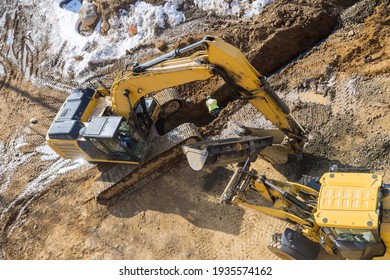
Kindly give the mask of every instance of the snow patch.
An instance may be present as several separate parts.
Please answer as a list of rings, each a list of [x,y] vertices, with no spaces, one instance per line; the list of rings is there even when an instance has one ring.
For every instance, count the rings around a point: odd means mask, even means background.
[[[13,45],[14,37],[14,31],[13,29],[9,29],[7,32],[7,38],[6,43],[8,46],[12,46]]]
[[[346,87],[347,91],[351,93],[352,95],[356,95],[357,92],[356,87],[356,83],[358,79],[357,77],[351,77],[348,81]]]
[[[11,137],[7,143],[0,142],[0,171],[1,169],[0,178],[0,193],[4,192],[8,187],[13,175],[19,168],[23,164],[30,159],[33,153],[21,153],[20,148],[26,145],[25,139],[23,135],[18,137]]]
[[[179,0],[168,0],[161,6],[157,6],[141,1],[132,4],[126,9],[119,12],[117,16],[109,19],[110,29],[105,37],[99,34],[102,22],[99,22],[90,36],[82,36],[78,31],[80,21],[78,13],[81,7],[80,1],[73,0],[60,7],[60,1],[51,1],[45,0],[37,3],[34,12],[35,16],[33,20],[38,22],[32,26],[31,36],[36,45],[40,45],[48,42],[50,46],[46,53],[48,58],[58,58],[65,63],[61,75],[66,78],[74,79],[81,84],[86,80],[89,72],[94,71],[90,68],[105,62],[109,63],[125,56],[127,50],[131,50],[146,42],[159,34],[161,30],[174,27],[183,23],[186,19],[184,13],[180,9],[191,1]],[[194,0],[195,7],[207,11],[213,11],[220,16],[233,15],[245,17],[251,17],[256,15],[273,0],[258,0],[254,1],[246,0],[233,0],[230,4],[223,0]],[[12,30],[10,30],[7,39],[7,44],[12,44],[13,38]],[[137,30],[131,34],[130,30]]]
[[[61,57],[65,62],[65,66],[62,74],[66,77],[73,76],[81,83],[85,70],[96,64],[106,60],[114,60],[125,56],[126,50],[130,50],[138,46],[150,38],[155,37],[158,28],[163,29],[180,24],[186,20],[184,14],[176,9],[180,4],[180,1],[166,2],[164,6],[154,6],[148,3],[139,1],[129,7],[129,11],[123,11],[116,17],[109,20],[111,27],[106,36],[101,36],[100,33],[101,22],[98,23],[93,33],[87,37],[80,35],[77,30],[80,23],[78,13],[74,13],[80,8],[72,1],[62,8],[55,2],[46,7],[41,7],[46,15],[50,13],[51,17],[47,17],[48,24],[54,27],[56,36],[48,36],[52,46],[50,50],[52,56],[57,56],[64,41],[67,44]],[[134,26],[138,32],[134,35],[130,34],[129,29],[130,26]],[[75,7],[69,11],[68,7]],[[39,36],[45,35],[40,32]]]
[[[37,153],[41,154],[41,156],[40,158],[42,161],[53,160],[57,159],[59,157],[49,146],[45,144],[45,145],[37,147],[35,150]]]
[[[0,76],[6,76],[5,68],[4,68],[3,64],[0,63]]]
[[[245,18],[249,18],[259,14],[265,6],[274,1],[272,0],[258,0],[254,1],[246,0],[232,0],[230,4],[224,0],[194,0],[195,5],[202,10],[207,11],[214,11],[217,15],[222,16],[226,16],[230,15],[235,16],[240,16]]]

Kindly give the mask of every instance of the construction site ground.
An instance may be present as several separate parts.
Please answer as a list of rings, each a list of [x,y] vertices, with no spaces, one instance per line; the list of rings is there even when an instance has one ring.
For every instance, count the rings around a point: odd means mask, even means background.
[[[5,17],[5,30],[0,32],[0,132],[0,259],[183,259],[213,260],[218,259],[279,259],[267,250],[267,244],[273,232],[282,232],[288,223],[249,209],[220,204],[219,198],[234,170],[234,166],[216,168],[211,172],[191,170],[184,156],[173,164],[168,172],[158,177],[135,192],[122,195],[112,205],[105,207],[95,203],[94,182],[99,173],[95,165],[61,159],[45,149],[45,136],[53,118],[68,94],[73,81],[51,77],[50,64],[43,63],[46,59],[44,45],[31,46],[28,39],[29,17],[17,1],[5,1],[0,10]],[[208,34],[221,37],[241,49],[257,70],[267,77],[271,85],[291,109],[293,115],[309,132],[309,141],[301,156],[292,156],[287,164],[276,166],[259,159],[251,166],[269,178],[297,181],[303,173],[318,176],[327,171],[333,163],[345,167],[365,167],[375,169],[390,183],[390,17],[388,1],[309,0],[275,1],[264,8],[261,14],[253,18],[220,17],[210,13],[188,10],[186,22],[176,27],[168,28],[139,52],[140,60],[150,58],[149,49],[156,53],[156,41],[166,41],[169,50],[192,42]],[[197,124],[206,139],[234,136],[235,123],[238,121],[249,126],[270,126],[254,108],[242,101],[232,101],[222,79],[214,78],[209,81],[197,82],[177,87],[186,100],[183,112],[179,113],[175,121],[191,121]],[[206,96],[211,94],[225,107],[217,120],[208,115],[204,104]],[[120,71],[123,60],[112,64],[94,68],[95,74],[106,74],[113,69]],[[7,30],[15,30],[13,44],[7,44]],[[322,253],[320,258],[331,259],[336,257]],[[62,61],[56,61],[52,67],[60,67]],[[36,79],[26,79],[27,73]]]

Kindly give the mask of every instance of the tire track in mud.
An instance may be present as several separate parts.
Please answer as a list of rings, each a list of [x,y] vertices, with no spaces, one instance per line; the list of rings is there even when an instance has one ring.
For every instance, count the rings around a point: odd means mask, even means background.
[[[0,164],[3,169],[0,192],[1,201],[0,208],[0,230],[3,239],[11,235],[15,227],[21,222],[23,222],[21,218],[25,211],[32,202],[44,194],[52,182],[58,177],[77,168],[81,167],[83,163],[67,160],[60,158],[49,151],[47,146],[43,145],[41,137],[32,137],[33,142],[28,143],[22,135],[19,138],[10,140],[6,145],[0,145],[0,151],[2,160]],[[22,148],[30,145],[34,148],[32,152],[26,153],[21,152]],[[0,240],[0,245],[3,241],[4,240]],[[15,154],[21,155],[16,157]],[[40,141],[40,145],[36,144]],[[30,174],[34,174],[33,178]]]
[[[36,86],[42,88],[55,90],[67,93],[69,93],[75,88],[79,86],[77,84],[73,84],[69,82],[67,83],[60,82],[53,79],[49,77],[32,77],[31,80]]]
[[[34,42],[28,32],[28,26],[29,20],[26,9],[22,9],[20,10],[9,11],[4,14],[4,31],[0,33],[0,40],[4,42],[1,46],[1,53],[0,60],[6,73],[12,69],[11,72],[20,73],[26,80],[30,80],[38,86],[45,88],[57,90],[69,93],[72,89],[78,86],[78,84],[70,81],[57,80],[47,75],[49,72],[39,68],[38,66],[48,58],[45,55],[45,45],[40,48],[36,47]],[[51,68],[61,63],[60,58],[68,42],[64,42],[61,47],[57,56],[51,64]],[[3,78],[0,82],[0,88],[6,84]]]
[[[324,124],[326,124],[329,120],[332,113],[331,108],[329,105],[325,105],[313,103],[307,103],[302,105],[302,106],[299,110],[299,112],[293,112],[292,114],[295,119],[305,127],[308,128],[319,127]]]
[[[1,102],[11,106],[3,106],[4,114],[11,118],[3,118],[0,124],[0,128],[4,131],[5,142],[0,141],[0,166],[2,171],[0,178],[0,258],[3,257],[2,248],[17,225],[23,222],[23,215],[31,203],[44,194],[51,182],[61,175],[81,166],[81,163],[71,161],[59,158],[51,152],[45,144],[45,138],[47,130],[58,109],[67,95],[75,85],[61,81],[57,81],[53,78],[40,76],[40,73],[48,74],[38,69],[39,62],[46,59],[36,47],[28,32],[28,24],[29,20],[24,9],[12,10],[5,8],[0,21],[4,27],[0,32],[0,60],[0,78]],[[31,85],[19,80],[29,80],[42,89],[56,90],[57,92],[31,90]],[[32,117],[38,117],[38,124],[22,125]],[[21,125],[12,131],[18,121]]]
[[[262,213],[257,212],[251,209],[247,209],[244,219],[245,221],[241,228],[240,235],[244,239],[248,239],[250,242],[243,242],[242,246],[238,246],[239,250],[240,251],[235,254],[241,256],[245,259],[257,258],[258,259],[277,259],[277,257],[275,256],[268,250],[267,245],[273,233],[278,232],[283,232],[287,224],[286,222],[276,218],[267,215]]]
[[[0,91],[9,81],[10,74],[9,72],[11,68],[11,63],[8,59],[6,54],[8,51],[8,47],[6,43],[7,39],[7,28],[4,28],[0,29],[0,42],[5,42],[0,44]],[[2,13],[3,15],[0,19],[0,24],[1,24],[5,27],[6,27],[7,17],[6,8],[4,8],[4,13]]]
[[[1,51],[0,53],[0,91],[9,81],[9,74],[10,64],[9,62],[2,53]]]
[[[61,99],[54,96],[42,93],[41,103],[34,103],[18,112],[21,116],[17,119],[31,117],[31,112],[41,112],[37,123],[19,127],[16,131],[11,131],[6,143],[0,142],[0,152],[1,156],[0,165],[3,171],[0,182],[0,194],[2,201],[0,208],[0,232],[5,232],[7,237],[12,233],[13,229],[19,221],[25,210],[30,204],[34,200],[46,192],[48,186],[59,176],[77,168],[81,167],[84,163],[60,158],[46,145],[45,141],[47,130],[56,112],[48,109],[48,104],[55,107],[60,107],[62,103]],[[6,120],[2,125],[4,129],[8,125]]]
[[[25,35],[26,33],[21,25],[21,22],[28,22],[28,19],[22,11],[19,10],[6,13],[5,18],[5,25],[7,32],[5,35],[4,41],[6,42],[4,52],[9,60],[21,71],[22,75],[28,79],[31,75],[31,71],[34,67],[35,48],[33,47],[33,43],[31,39]]]

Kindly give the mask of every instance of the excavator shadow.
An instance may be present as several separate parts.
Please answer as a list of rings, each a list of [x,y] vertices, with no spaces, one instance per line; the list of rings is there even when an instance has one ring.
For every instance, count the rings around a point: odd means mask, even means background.
[[[334,164],[341,168],[352,169],[357,167],[352,166],[343,164],[338,161],[329,159],[321,156],[317,156],[312,154],[307,153],[303,153],[298,156],[294,155],[290,156],[288,162],[282,165],[273,165],[274,168],[280,173],[286,177],[288,181],[294,182],[298,182],[302,175],[309,175],[315,177],[321,177],[324,173],[329,172],[329,170]]]
[[[184,156],[182,158],[165,174],[158,177],[135,192],[124,194],[117,198],[114,203],[107,207],[108,211],[116,217],[129,219],[145,211],[153,211],[181,216],[196,227],[219,231],[235,235],[239,235],[243,216],[245,211],[241,208],[224,205],[218,200],[220,196],[229,180],[233,172],[223,167],[215,168],[211,174],[204,171],[195,171],[190,168]]]
[[[52,96],[52,102],[45,102],[39,97],[34,95],[27,91],[15,86],[8,83],[4,83],[4,88],[6,88],[20,95],[20,96],[30,100],[33,104],[38,104],[52,112],[57,112],[59,105],[58,107],[51,104],[56,103],[61,104],[63,100],[59,100],[59,99]]]

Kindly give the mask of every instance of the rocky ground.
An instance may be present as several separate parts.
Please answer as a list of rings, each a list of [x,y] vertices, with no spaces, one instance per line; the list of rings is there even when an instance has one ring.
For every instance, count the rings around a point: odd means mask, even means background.
[[[0,111],[4,117],[0,120],[0,259],[278,259],[265,248],[272,233],[283,231],[287,223],[251,210],[219,204],[219,198],[232,172],[233,167],[219,168],[210,173],[192,170],[183,157],[167,173],[133,193],[124,195],[113,205],[106,207],[99,206],[94,199],[93,189],[94,181],[99,172],[95,166],[61,159],[46,150],[45,137],[48,127],[72,86],[78,82],[65,75],[61,78],[62,57],[46,57],[47,45],[36,43],[28,30],[30,20],[24,4],[5,1],[0,7],[0,19],[6,28],[0,32]],[[342,166],[372,168],[385,175],[385,180],[390,181],[390,137],[389,2],[385,0],[356,1],[340,0],[325,1],[317,0],[277,0],[267,6],[260,15],[249,19],[219,15],[198,10],[191,4],[181,7],[188,19],[180,25],[157,31],[153,39],[130,51],[128,58],[92,65],[84,76],[103,75],[117,71],[129,60],[142,60],[161,54],[162,44],[169,50],[200,38],[207,34],[218,36],[240,48],[256,69],[268,78],[271,85],[291,109],[294,117],[310,131],[310,140],[301,158],[293,157],[286,165],[274,166],[260,159],[252,164],[259,172],[276,179],[298,180],[302,174],[319,175],[335,163]],[[262,117],[252,106],[241,101],[233,101],[221,78],[214,78],[205,82],[196,82],[178,87],[186,99],[184,110],[177,118],[192,121],[198,125],[206,138],[227,137],[232,134],[236,120],[248,125],[264,124]],[[120,9],[135,1],[96,1],[99,15],[105,23]],[[214,120],[208,116],[204,103],[205,97],[210,94],[216,97],[225,108],[218,119]],[[102,33],[112,28],[105,24]],[[163,1],[146,1],[156,5]],[[323,253],[322,258],[332,258]]]

